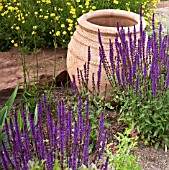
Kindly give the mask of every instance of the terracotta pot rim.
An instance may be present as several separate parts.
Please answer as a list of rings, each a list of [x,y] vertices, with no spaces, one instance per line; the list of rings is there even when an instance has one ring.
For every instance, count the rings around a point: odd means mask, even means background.
[[[103,10],[98,10],[87,13],[82,15],[78,20],[79,26],[83,27],[83,28],[88,30],[91,31],[98,32],[98,28],[99,29],[101,33],[115,34],[118,33],[117,28],[115,27],[109,27],[97,25],[90,22],[88,20],[93,18],[96,17],[110,16],[114,16],[125,17],[133,20],[137,22],[136,26],[135,24],[136,32],[139,32],[140,30],[140,15],[135,13],[122,10],[112,9],[101,9]],[[146,22],[144,18],[142,16],[142,19],[143,31],[146,27]],[[128,29],[128,27],[123,27],[127,35]],[[133,32],[134,26],[129,26],[131,32],[132,30]]]

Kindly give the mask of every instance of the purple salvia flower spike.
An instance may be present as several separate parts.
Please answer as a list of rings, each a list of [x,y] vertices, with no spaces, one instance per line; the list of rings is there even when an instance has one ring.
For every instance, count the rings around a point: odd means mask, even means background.
[[[29,116],[30,130],[32,136],[32,140],[35,146],[34,145],[37,155],[39,159],[40,157],[38,154],[38,149],[36,148],[38,148],[37,144],[38,146],[37,141],[38,141],[37,138],[38,140],[38,135],[36,134],[36,130],[34,122],[34,117],[33,112],[32,114],[29,107],[29,115],[28,113]],[[39,113],[38,114],[39,116]]]
[[[45,158],[44,156],[45,148],[46,150],[44,143],[44,136],[42,131],[41,126],[39,126],[36,132],[37,136],[39,140],[39,155],[38,153],[40,160],[41,160]]]
[[[143,57],[142,52],[142,43],[140,39],[138,41],[138,69],[141,70],[142,70],[142,62],[143,60],[142,55]]]
[[[42,103],[40,99],[39,97],[38,102],[38,120],[37,124],[36,128],[37,126],[36,132],[37,136],[39,139],[40,146],[39,144],[40,148],[40,150],[39,155],[40,159],[44,159],[44,152],[45,148],[44,143],[44,136],[42,130],[43,126],[42,128]]]
[[[120,30],[119,22],[117,22],[116,26],[118,33]]]
[[[152,30],[155,31],[155,15],[153,13],[152,20]]]
[[[101,158],[104,152],[106,145],[107,137],[107,133],[105,133],[103,137],[102,146],[101,145],[100,156],[99,154],[100,158]]]
[[[39,97],[38,102],[38,123],[37,121],[38,125],[41,123],[42,113],[42,103]]]
[[[107,157],[104,167],[104,170],[108,170],[108,167],[109,157]]]
[[[133,42],[132,33],[131,33],[129,28],[128,27],[128,31],[129,45],[130,45],[129,50],[130,54],[129,54],[131,58],[133,58],[134,52]]]
[[[78,127],[81,132],[81,128],[82,114],[82,99],[79,99],[78,104],[78,120],[77,124],[78,122]],[[80,137],[81,137],[81,136],[80,135]]]
[[[99,34],[98,32],[98,37],[100,45],[99,49],[100,63],[100,64],[103,63],[104,68],[106,72],[108,79],[111,85],[113,86],[111,79],[112,79],[111,70],[109,65],[109,61],[108,63],[104,50],[101,40],[100,32]],[[100,67],[98,71],[100,70],[101,72],[101,66],[102,68],[101,64],[99,67]],[[98,80],[100,76],[98,74]],[[99,91],[101,89],[98,89],[98,93]]]
[[[21,134],[18,123],[18,117],[16,111],[14,114],[14,123],[16,135],[16,139],[17,143],[21,143]],[[21,152],[21,148],[19,148],[20,153]]]
[[[152,94],[154,98],[156,95],[156,83],[154,74],[153,73],[152,82]]]
[[[120,71],[120,59],[118,47],[118,45],[119,47],[118,42],[116,42],[116,48],[117,52],[116,63],[117,63],[116,70],[116,75],[118,82],[119,87],[121,84]]]
[[[92,87],[93,93],[95,90],[95,84],[94,73],[92,73]]]
[[[5,119],[5,123],[4,128],[6,134],[6,138],[8,143],[11,148],[12,146],[11,145],[11,141],[9,131],[8,122],[7,124],[7,119]]]
[[[6,160],[7,164],[9,165],[14,169],[15,168],[11,160],[10,161],[10,157],[9,152],[8,152],[4,143],[4,141],[2,141],[2,148],[3,152],[4,160]]]
[[[86,85],[85,80],[83,76],[82,70],[80,70],[81,81],[82,83],[83,90],[89,89],[88,88]]]
[[[162,46],[162,24],[160,23],[158,34],[158,36],[160,47],[163,47]],[[160,48],[160,49],[161,49],[162,48]]]
[[[85,114],[86,113],[85,117],[86,125],[89,120],[89,102],[90,101],[86,100],[86,110]]]
[[[17,153],[14,151],[13,150],[12,155],[14,163],[14,166],[18,168],[18,170],[20,170],[20,165],[17,157]]]
[[[100,125],[99,123],[100,127],[99,132],[100,139],[98,140],[99,144],[100,148],[99,146],[100,149],[99,154],[100,159],[102,155],[103,155],[104,151],[106,145],[107,133],[104,133],[104,112],[102,112],[102,115],[100,117]]]
[[[103,46],[102,43],[100,30],[98,28],[98,40],[101,47]]]
[[[78,89],[76,84],[75,75],[72,75],[73,81],[71,81],[71,87],[73,91],[73,95],[76,95],[74,96],[78,95]]]
[[[126,89],[126,83],[125,74],[125,70],[123,68],[121,72],[121,76],[122,84],[125,91]]]
[[[70,169],[71,165],[72,161],[71,163],[72,148],[72,116],[71,109],[69,106],[68,113],[68,140],[69,138],[68,143],[68,147],[69,147],[68,151],[67,155],[68,153],[68,164]]]
[[[75,122],[74,129],[74,137],[73,142],[74,140],[73,144],[73,148],[72,159],[72,170],[76,170],[77,168],[77,164],[76,159],[77,161],[77,155],[78,141],[79,134],[77,122]]]
[[[88,48],[88,56],[87,69],[86,80],[87,86],[88,84],[89,78],[89,74],[90,64],[91,56],[90,45]]]
[[[24,138],[24,144],[26,151],[26,155],[25,153],[26,159],[27,163],[28,162],[30,157],[30,140],[29,139],[27,127],[29,127],[27,125],[26,112],[24,104],[22,104],[22,112],[21,116],[22,114],[22,118],[24,125],[24,130],[23,134]]]
[[[47,106],[47,102],[46,93],[44,93],[43,98],[44,107],[46,108]]]
[[[52,149],[47,151],[49,152],[46,154],[46,159],[48,170],[53,170],[53,161],[51,156],[52,154]]]
[[[53,126],[52,117],[49,105],[48,106],[47,111],[46,115],[47,113],[47,120],[48,128],[49,136],[50,144],[52,148],[54,147],[53,144]]]
[[[91,56],[90,46],[88,46],[88,66],[90,64]]]
[[[124,27],[122,27],[119,34],[121,43],[123,47],[124,50],[125,48],[125,41],[126,43],[125,30],[122,28]]]
[[[169,90],[168,89],[169,83],[169,72],[167,72],[166,80],[165,87],[165,91]]]
[[[86,137],[85,135],[84,142],[84,147],[83,154],[84,152],[83,157],[83,164],[86,166],[88,166],[88,159],[89,153],[88,152],[90,137],[90,131],[91,127],[89,121],[87,125],[86,123],[87,128]]]
[[[13,123],[11,117],[9,121],[10,121],[10,128],[11,136],[14,143],[15,140],[15,132]],[[15,144],[16,144],[16,143],[15,142]]]
[[[59,122],[60,127],[59,127],[60,129],[59,130],[60,144],[60,159],[61,167],[63,170],[63,165],[64,151],[65,136],[64,118],[65,112],[65,107],[63,101],[61,101],[59,105],[60,109],[59,107],[58,114],[60,115],[58,120]]]
[[[139,88],[139,75],[137,75],[136,80],[135,90],[136,94],[138,94]]]
[[[146,85],[147,71],[147,66],[145,62],[144,65],[143,78],[144,79],[143,82],[144,80],[143,85],[144,85],[144,89],[146,89]],[[146,93],[146,92],[147,91],[143,92]]]
[[[100,59],[100,62],[98,70],[98,74],[97,77],[98,75],[97,80],[97,87],[98,93],[100,93],[100,89],[101,77],[101,73],[102,67],[101,63],[102,63]]]
[[[84,67],[84,80],[87,85],[87,66],[85,62]]]
[[[121,84],[120,72],[119,69],[120,71],[119,65],[118,63],[118,67],[116,69],[116,75],[118,82],[119,87]]]
[[[101,47],[99,47],[99,54],[101,62],[104,63],[104,56],[102,52],[103,52]]]
[[[77,68],[77,76],[79,85],[81,85],[81,78],[79,68]]]
[[[146,59],[145,53],[146,53],[145,49],[146,51],[145,45],[146,47],[146,30],[143,31],[142,40],[141,48],[142,50],[142,57],[141,57],[144,64]]]
[[[139,11],[140,15],[140,39],[142,39],[143,31],[142,18],[142,4],[140,7],[140,13]]]
[[[4,157],[4,153],[3,155],[2,150],[0,154],[1,156],[1,162],[4,170],[9,170],[8,165],[7,167],[7,163]]]
[[[135,50],[137,41],[136,28],[134,24],[134,31],[133,29],[134,34],[133,32],[134,36],[134,44],[133,42],[134,46],[134,50]]]
[[[149,66],[150,62],[150,56],[151,42],[151,38],[149,36],[148,39],[146,46],[146,55],[145,64],[146,62]]]
[[[82,99],[79,99],[78,104],[78,120],[77,124],[79,131],[78,143],[80,144],[83,143],[83,136],[85,131],[84,128],[83,120],[82,113]],[[79,167],[81,163],[81,159],[82,155],[83,152],[81,152],[83,149],[83,145],[79,145],[78,150],[78,155],[77,153],[78,158],[77,167]]]
[[[30,149],[30,142],[28,134],[27,125],[27,121],[28,120],[23,120],[24,124],[24,129],[23,131],[24,141],[22,146],[21,135],[21,134],[18,123],[18,117],[16,112],[15,111],[14,120],[15,133],[15,139],[18,149],[18,154],[23,154],[23,153],[25,154],[20,156],[24,159],[23,160],[23,165],[27,164],[25,163],[24,162],[28,162],[31,158]],[[22,112],[22,119],[26,119],[26,112],[25,114],[23,110]],[[25,121],[26,121],[26,125],[25,126]]]
[[[110,46],[109,44],[110,49],[109,58],[111,66],[112,72],[113,77],[115,73],[115,67],[114,56],[114,52],[113,45],[110,39],[109,42]]]
[[[19,164],[18,157],[17,159],[18,150],[18,146],[15,139],[16,138],[15,135],[16,137],[15,132],[13,127],[14,127],[11,117],[10,119],[10,128],[12,140],[11,145],[13,145],[12,148],[13,146],[12,154],[14,162],[14,166],[17,167]]]
[[[13,148],[12,153],[12,158],[14,163],[15,169],[17,166],[18,170],[20,170],[20,163],[18,159],[18,155],[19,155],[18,151],[18,147],[15,139],[15,132],[14,132],[12,120],[10,118],[10,127],[11,135],[13,140],[11,140],[11,145],[9,146]]]

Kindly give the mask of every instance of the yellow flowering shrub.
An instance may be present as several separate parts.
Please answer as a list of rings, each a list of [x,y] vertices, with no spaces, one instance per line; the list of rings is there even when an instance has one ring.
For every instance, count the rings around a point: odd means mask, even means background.
[[[55,45],[64,47],[68,47],[67,46],[73,33],[78,25],[77,20],[82,14],[93,11],[99,9],[109,8],[126,10],[135,12],[139,14],[139,8],[142,3],[143,13],[146,20],[149,21],[158,1],[160,0],[98,0],[54,0],[56,1],[50,0],[0,0],[0,20],[1,24],[0,33],[0,50],[2,51],[13,46],[17,44],[19,46],[24,45],[27,51],[30,51],[34,46],[35,39],[37,48],[51,46]],[[11,40],[15,41],[12,44]],[[25,43],[20,44],[21,41]]]

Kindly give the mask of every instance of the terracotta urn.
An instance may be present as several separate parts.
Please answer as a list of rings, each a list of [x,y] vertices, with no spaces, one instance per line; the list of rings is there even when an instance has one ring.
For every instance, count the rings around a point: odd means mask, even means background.
[[[131,32],[133,31],[135,25],[136,30],[136,34],[139,39],[140,31],[140,15],[132,12],[128,12],[123,10],[107,9],[102,9],[104,10],[99,10],[87,13],[81,16],[78,20],[78,26],[72,37],[70,42],[68,46],[67,61],[67,67],[68,73],[72,81],[72,75],[75,75],[76,84],[80,89],[77,77],[77,68],[83,71],[84,67],[84,64],[88,62],[88,46],[90,46],[91,56],[89,76],[88,88],[92,90],[92,73],[96,74],[95,75],[95,80],[97,80],[97,74],[100,61],[99,53],[98,30],[99,28],[102,40],[102,41],[107,59],[109,55],[109,40],[114,43],[116,35],[118,32],[116,26],[118,21],[119,26],[124,28],[126,35],[128,32],[128,26]],[[104,68],[102,68],[101,81],[101,85],[100,90],[102,95],[105,90],[105,85],[107,82],[107,92],[112,88],[107,78]],[[146,20],[142,19],[143,27],[143,31],[146,26]],[[110,95],[107,95],[107,100],[110,101],[111,99]]]

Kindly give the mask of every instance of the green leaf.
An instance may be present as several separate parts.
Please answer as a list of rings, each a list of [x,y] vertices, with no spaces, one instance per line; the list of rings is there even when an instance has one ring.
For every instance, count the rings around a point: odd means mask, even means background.
[[[55,159],[55,161],[54,165],[53,170],[61,170],[60,166],[57,159],[56,161]]]
[[[148,34],[146,35],[150,36],[154,33],[151,31],[146,33]]]
[[[149,124],[150,126],[151,124],[151,122],[147,119],[145,119],[145,122]]]
[[[0,126],[2,129],[5,121],[5,119],[11,108],[11,106],[12,106],[17,94],[18,89],[18,85],[17,85],[14,91],[6,103],[4,107],[0,112]]]
[[[110,103],[106,103],[105,106],[110,109],[112,109],[110,110],[114,109],[113,105],[112,107]]]
[[[153,136],[157,136],[157,134],[158,134],[160,129],[159,128],[154,132]]]
[[[6,106],[8,106],[7,114],[8,114],[10,109],[11,109],[11,105],[12,106],[17,94],[18,88],[20,86],[17,85],[14,91],[8,100],[6,104]]]
[[[37,103],[35,108],[34,115],[34,124],[37,125],[38,117],[38,106]]]
[[[103,110],[103,108],[101,108],[96,111],[96,115],[101,115],[101,114]]]
[[[158,148],[160,144],[161,143],[157,142],[155,144],[155,149],[159,149]]]
[[[2,150],[2,140],[5,141],[6,139],[6,133],[4,132],[0,134],[0,150]]]
[[[6,138],[6,133],[4,131],[0,136],[0,141],[7,139]]]
[[[0,131],[2,127],[3,129],[4,122],[7,115],[7,113],[8,107],[6,105],[0,112]]]
[[[23,128],[23,121],[21,115],[21,110],[18,110],[18,123],[20,130]]]
[[[89,149],[89,153],[91,153],[94,147],[94,146],[93,142],[91,145],[90,143]]]
[[[110,123],[104,122],[104,126],[110,127],[112,125]]]

